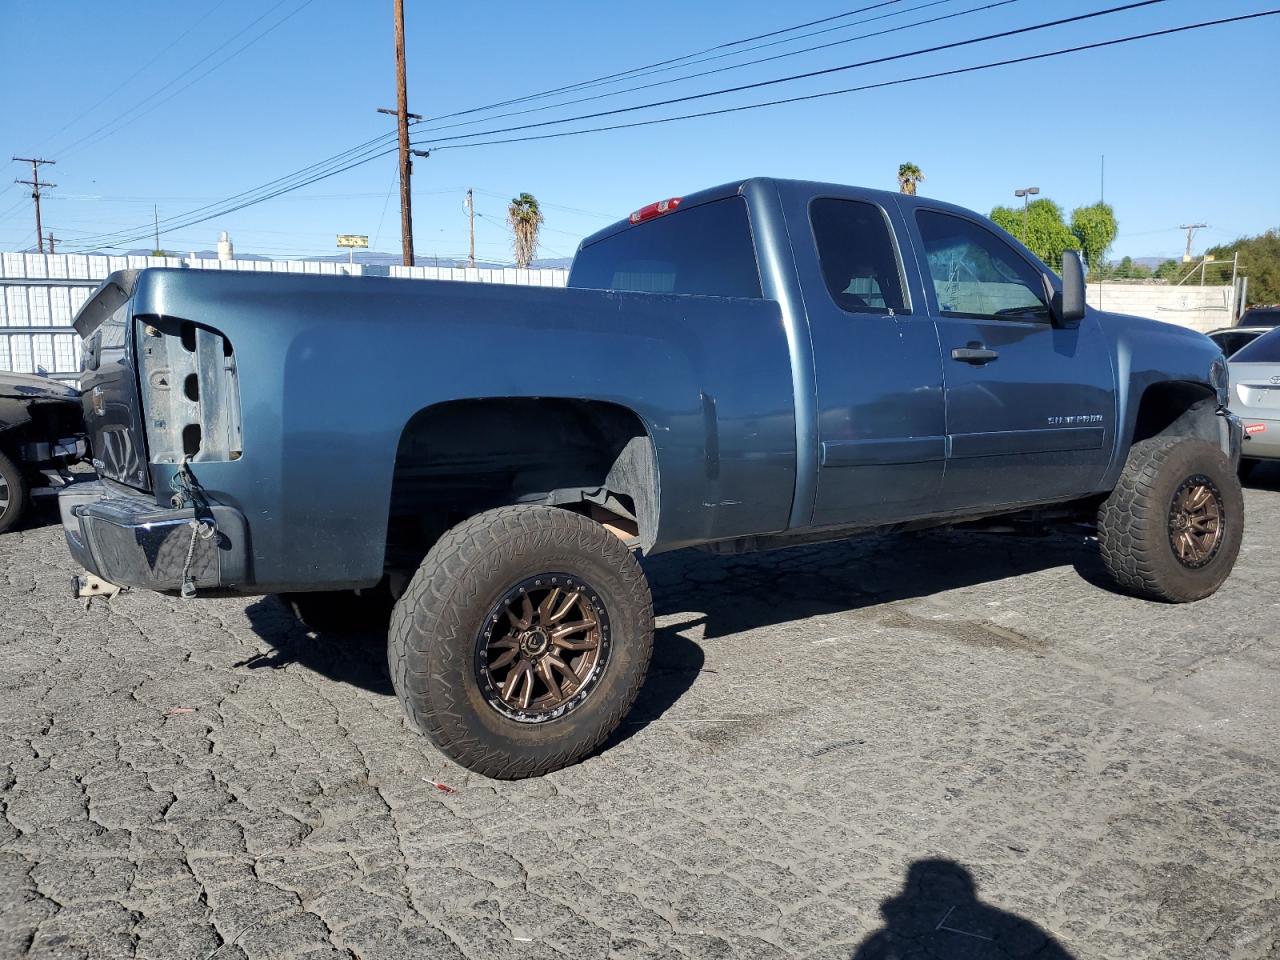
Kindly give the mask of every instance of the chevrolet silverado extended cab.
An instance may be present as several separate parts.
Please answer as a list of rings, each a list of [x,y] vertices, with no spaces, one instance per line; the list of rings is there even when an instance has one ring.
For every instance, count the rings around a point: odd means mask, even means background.
[[[582,241],[564,289],[403,280],[159,269],[112,275],[76,318],[87,349],[82,386],[98,478],[60,495],[66,538],[80,564],[112,583],[161,590],[285,594],[312,629],[325,630],[353,617],[390,613],[388,656],[393,683],[411,721],[457,762],[496,778],[535,775],[573,762],[597,748],[631,706],[648,666],[653,638],[651,596],[636,556],[698,545],[720,551],[758,549],[1031,512],[1091,518],[1106,566],[1124,590],[1175,603],[1210,595],[1229,574],[1241,543],[1240,423],[1227,412],[1227,374],[1220,350],[1198,332],[1086,308],[1080,260],[1065,255],[1061,279],[986,218],[935,200],[827,184],[752,179],[653,204]]]

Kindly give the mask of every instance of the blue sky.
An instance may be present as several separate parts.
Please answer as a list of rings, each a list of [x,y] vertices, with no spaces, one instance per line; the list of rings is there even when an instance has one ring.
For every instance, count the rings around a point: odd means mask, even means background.
[[[1207,221],[1196,248],[1280,225],[1279,142],[1274,74],[1280,16],[973,74],[698,120],[533,143],[441,150],[414,166],[415,243],[419,257],[465,255],[467,238],[463,191],[477,189],[477,255],[509,259],[505,201],[520,190],[535,193],[545,208],[542,256],[571,255],[579,238],[648,201],[755,174],[807,178],[894,188],[898,163],[911,160],[927,173],[921,192],[986,212],[1030,184],[1068,208],[1098,199],[1101,155],[1106,157],[1105,191],[1121,223],[1115,256],[1180,255],[1185,241],[1180,222]],[[44,203],[45,224],[71,249],[93,235],[150,224],[153,204],[168,218],[256,186],[392,130],[393,121],[374,108],[395,105],[391,0],[216,0],[186,3],[1,0],[0,157],[37,154],[59,161],[41,172],[57,184]],[[876,0],[826,0],[786,5],[755,0],[445,4],[405,0],[410,109],[429,118],[589,79],[861,7]],[[229,230],[239,251],[277,256],[333,253],[336,233],[366,233],[386,252],[400,247],[394,154],[282,197],[161,236],[162,247],[180,251],[212,248],[219,230]],[[1027,35],[617,118],[621,122],[876,82],[1279,6],[1280,0],[1167,0],[1144,8]],[[623,106],[903,52],[1117,5],[1122,0],[1017,0],[980,12],[699,79],[450,131],[467,132]],[[756,52],[774,54],[983,6],[994,0],[902,0],[821,26],[841,29]],[[0,181],[0,250],[20,249],[35,243],[31,203],[9,180],[30,175],[30,167],[9,162]],[[669,72],[522,106],[536,106],[683,75]],[[279,20],[278,26],[185,90],[173,93]],[[740,55],[683,71],[739,63]]]

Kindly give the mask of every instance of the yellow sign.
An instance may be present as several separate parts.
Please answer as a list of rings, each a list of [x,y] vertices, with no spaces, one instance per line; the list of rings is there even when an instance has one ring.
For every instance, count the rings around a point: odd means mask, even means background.
[[[362,248],[368,248],[368,235],[337,235],[337,247]]]

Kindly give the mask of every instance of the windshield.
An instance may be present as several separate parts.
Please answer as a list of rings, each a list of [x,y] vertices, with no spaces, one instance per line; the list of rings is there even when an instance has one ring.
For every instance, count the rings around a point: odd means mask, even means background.
[[[1280,363],[1280,329],[1275,329],[1259,337],[1248,344],[1231,356],[1231,363]]]
[[[582,249],[575,257],[567,284],[572,287],[655,293],[695,294],[730,297],[761,298],[762,293],[746,204],[741,197],[731,197],[686,209],[626,228]]]

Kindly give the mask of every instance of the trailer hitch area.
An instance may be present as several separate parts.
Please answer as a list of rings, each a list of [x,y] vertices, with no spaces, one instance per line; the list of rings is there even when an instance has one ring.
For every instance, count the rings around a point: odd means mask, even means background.
[[[93,599],[97,597],[106,597],[109,606],[113,599],[128,588],[107,581],[91,573],[87,573],[72,577],[72,598],[84,600],[85,609],[89,609]]]

